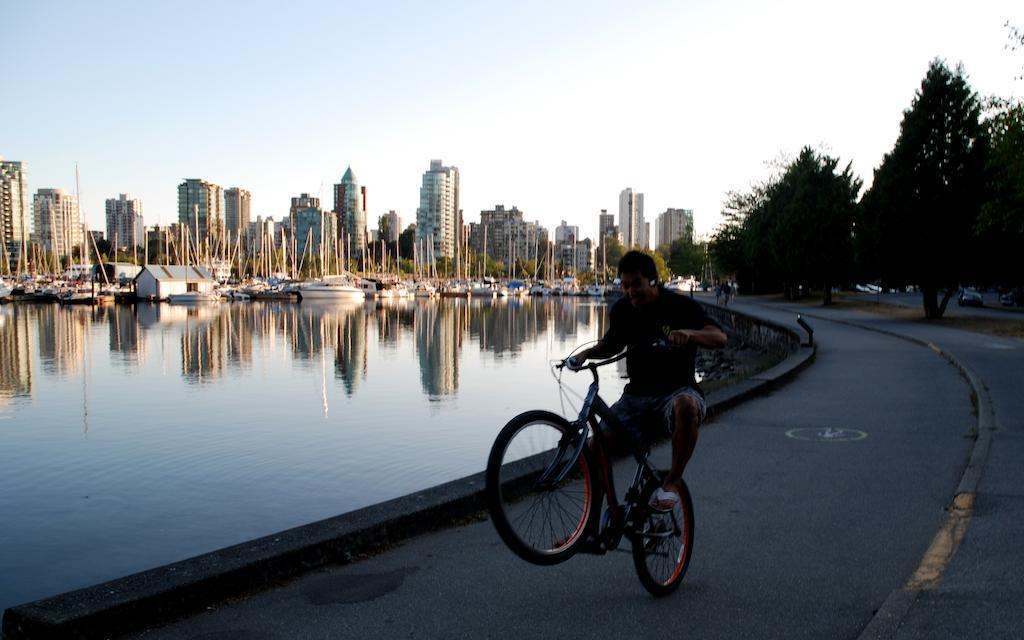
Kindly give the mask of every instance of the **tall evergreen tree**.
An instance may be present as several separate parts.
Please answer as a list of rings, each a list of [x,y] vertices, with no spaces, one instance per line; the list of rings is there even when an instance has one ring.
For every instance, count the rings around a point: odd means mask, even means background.
[[[925,316],[930,319],[941,317],[954,290],[969,268],[972,253],[966,246],[972,234],[984,196],[984,169],[988,153],[987,137],[980,122],[980,106],[961,69],[951,72],[943,61],[932,62],[910,107],[904,114],[895,146],[875,172],[874,184],[865,196],[858,232],[859,251],[868,269],[890,284],[918,284],[922,291]],[[946,291],[940,303],[937,292],[944,287]]]

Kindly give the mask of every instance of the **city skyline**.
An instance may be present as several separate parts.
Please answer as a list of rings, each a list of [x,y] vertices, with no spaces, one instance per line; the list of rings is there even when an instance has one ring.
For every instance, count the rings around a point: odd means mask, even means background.
[[[75,162],[81,170],[81,206],[90,229],[103,229],[104,199],[128,191],[146,203],[147,224],[169,224],[177,219],[174,186],[194,175],[225,185],[242,185],[252,193],[252,217],[283,219],[296,192],[324,199],[349,164],[374,193],[367,222],[394,209],[407,222],[415,217],[423,167],[433,157],[459,168],[465,222],[497,203],[518,206],[551,230],[563,219],[580,227],[580,236],[596,238],[599,210],[617,211],[616,196],[626,185],[645,195],[648,218],[673,207],[693,210],[697,235],[713,231],[727,190],[743,190],[771,173],[768,163],[807,144],[821,146],[870,184],[872,172],[895,141],[900,121],[932,58],[963,65],[973,89],[984,95],[1019,96],[1020,54],[1006,50],[1007,23],[1024,24],[1024,10],[1007,1],[968,9],[953,3],[863,3],[854,11],[801,1],[774,8],[740,1],[701,8],[647,2],[624,13],[612,5],[568,3],[553,7],[527,2],[512,8],[459,5],[438,13],[416,5],[361,7],[300,2],[282,14],[261,3],[207,7],[211,19],[173,36],[163,28],[191,10],[189,3],[161,8],[113,2],[89,7],[57,2],[11,6],[0,34],[12,49],[26,52],[18,74],[6,78],[0,118],[5,125],[0,156],[26,162],[30,192],[57,187],[74,194]],[[232,80],[196,95],[188,68],[203,68],[206,76]],[[359,21],[361,27],[343,46],[330,31],[342,19]],[[218,17],[241,21],[237,37],[215,37]],[[451,19],[460,36],[442,44],[429,35]],[[522,40],[522,47],[493,47],[495,33]],[[45,44],[31,39],[33,23],[52,30]],[[60,86],[75,99],[51,100],[50,86]],[[340,67],[348,74],[344,83],[329,82]],[[210,46],[181,47],[181,36]],[[120,100],[107,99],[112,83],[118,83]],[[104,37],[113,22],[124,37]],[[626,77],[631,91],[616,90]]]

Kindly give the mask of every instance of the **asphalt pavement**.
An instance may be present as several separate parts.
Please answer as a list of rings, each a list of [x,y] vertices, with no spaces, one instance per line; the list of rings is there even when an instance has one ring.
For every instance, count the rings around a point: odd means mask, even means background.
[[[829,309],[803,307],[803,313],[814,317],[849,322],[876,330],[903,334],[937,345],[954,356],[981,379],[991,401],[994,417],[990,449],[978,487],[973,513],[962,542],[938,586],[915,594],[913,604],[892,636],[899,639],[950,638],[1024,638],[1024,509],[1024,402],[1024,341],[995,337],[920,323]],[[780,305],[793,310],[797,305]]]
[[[672,597],[656,600],[647,595],[634,575],[628,549],[605,556],[578,556],[556,567],[529,566],[506,549],[487,520],[419,537],[376,557],[323,571],[136,636],[144,638],[358,638],[621,637],[686,635],[705,638],[858,638],[892,594],[901,592],[943,524],[974,443],[971,390],[960,371],[933,350],[885,333],[811,317],[819,350],[815,362],[784,387],[734,408],[706,425],[686,476],[695,500],[696,519],[695,552],[684,584]],[[865,324],[888,331],[928,333],[925,339],[955,351],[987,384],[1000,420],[968,533],[937,589],[917,592],[893,631],[900,637],[1008,637],[1021,634],[1020,601],[1021,466],[1020,382],[1023,362],[1020,342],[896,321],[795,306],[778,309],[738,299],[740,309],[796,328],[796,313]],[[632,466],[624,461],[615,468],[623,487]],[[510,416],[495,416],[495,434]],[[665,461],[668,451],[662,446],[655,454]]]

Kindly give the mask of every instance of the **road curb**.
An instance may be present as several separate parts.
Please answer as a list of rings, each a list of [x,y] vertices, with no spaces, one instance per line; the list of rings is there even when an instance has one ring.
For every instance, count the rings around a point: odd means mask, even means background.
[[[947,516],[915,572],[905,582],[903,586],[892,591],[860,634],[857,640],[885,640],[894,638],[921,591],[934,589],[940,582],[945,569],[952,560],[965,533],[973,512],[974,501],[991,446],[992,432],[995,428],[994,412],[988,390],[982,380],[956,356],[934,343],[912,336],[847,320],[833,318],[802,312],[804,316],[854,327],[883,334],[927,347],[956,367],[967,382],[977,402],[977,416],[975,428],[968,434],[973,440],[969,459],[947,510]],[[937,570],[924,566],[937,555],[941,555],[942,568]],[[920,578],[925,573],[928,579]]]
[[[322,566],[347,564],[422,534],[454,526],[480,515],[486,507],[484,471],[392,500],[86,588],[12,607],[3,612],[2,640],[107,638],[174,621],[220,601],[270,588]],[[786,382],[811,362],[816,349],[798,346],[785,360],[764,372],[708,395],[709,413],[718,414]],[[748,316],[790,335],[798,345],[801,338],[796,331],[775,322]]]

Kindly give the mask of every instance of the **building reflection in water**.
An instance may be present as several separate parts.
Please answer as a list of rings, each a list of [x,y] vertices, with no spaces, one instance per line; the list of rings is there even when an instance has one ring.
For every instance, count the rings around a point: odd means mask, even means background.
[[[135,365],[140,366],[145,363],[145,354],[144,343],[140,339],[140,324],[136,316],[134,307],[122,305],[100,307],[97,311],[97,320],[107,322],[109,335],[109,350],[112,360],[127,365]]]
[[[37,313],[38,341],[41,369],[43,374],[65,377],[81,373],[83,364],[85,344],[93,311],[91,307],[77,306],[62,307],[54,304],[30,307],[29,312]]]
[[[29,325],[29,315],[19,305],[4,305],[0,310],[0,408],[18,397],[27,397],[31,396],[33,379],[32,370],[32,335]]]
[[[448,298],[355,302],[337,304],[231,303],[199,307],[148,304],[94,308],[51,305],[8,305],[0,310],[0,343],[4,356],[0,364],[0,396],[7,398],[32,393],[34,352],[38,352],[42,375],[64,377],[81,374],[85,361],[90,329],[94,323],[104,325],[112,364],[140,369],[145,365],[147,343],[165,358],[174,356],[167,349],[176,343],[180,346],[181,376],[188,382],[198,384],[223,378],[225,371],[251,369],[256,349],[266,354],[277,354],[328,372],[333,361],[333,375],[350,397],[368,377],[371,340],[380,350],[397,351],[406,339],[412,339],[423,393],[434,400],[457,394],[459,387],[460,357],[464,347],[474,341],[480,350],[497,356],[515,357],[527,345],[547,335],[573,344],[580,332],[603,333],[607,322],[606,305],[582,299],[522,299],[472,300]],[[146,336],[153,333],[162,336],[156,344]]]

